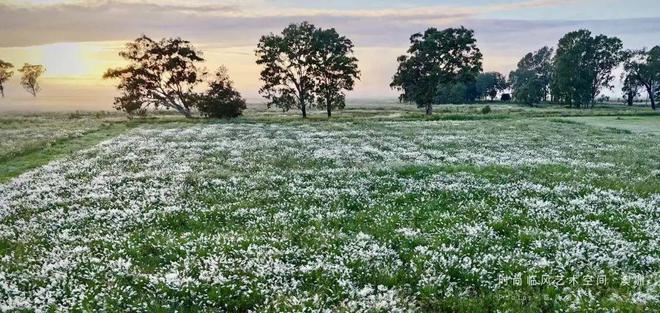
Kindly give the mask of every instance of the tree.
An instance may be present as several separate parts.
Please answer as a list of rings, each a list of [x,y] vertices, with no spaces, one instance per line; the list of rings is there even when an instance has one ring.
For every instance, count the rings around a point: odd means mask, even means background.
[[[632,106],[634,102],[635,98],[637,98],[640,94],[640,90],[642,86],[632,75],[628,75],[624,72],[622,75],[623,82],[622,91],[628,105],[628,106]]]
[[[551,80],[552,68],[552,63],[551,59],[553,52],[553,48],[544,47],[536,51],[531,52],[526,55],[518,62],[516,70],[510,73],[510,81],[513,91],[513,95],[517,100],[528,104],[532,104],[543,100],[547,100],[547,95],[549,91],[549,85]]]
[[[438,90],[459,83],[466,84],[474,82],[478,74],[482,69],[482,55],[476,44],[473,31],[460,26],[460,28],[450,28],[440,31],[435,28],[429,28],[422,34],[418,33],[411,36],[410,41],[411,45],[406,54],[401,56],[397,59],[399,66],[390,86],[400,92],[399,101],[416,103],[418,107],[426,107],[426,115],[432,115],[432,103],[438,94]]]
[[[146,36],[143,36],[127,44],[125,49],[118,54],[129,62],[129,66],[122,68],[110,69],[102,76],[106,79],[119,78],[120,82],[117,87],[122,91],[122,95],[115,98],[115,108],[130,113],[150,106],[157,107],[162,106],[173,109],[187,117],[192,117],[191,110],[195,102],[193,90],[201,81],[205,73],[197,68],[197,63],[204,61],[200,52],[193,47],[190,42],[177,38],[164,38],[157,42]]]
[[[513,91],[513,96],[516,100],[530,105],[547,99],[547,97],[552,76],[552,68],[553,70],[552,60],[553,48],[544,47],[536,51],[527,54],[517,63],[517,69],[509,74],[509,83]]]
[[[660,92],[660,46],[656,46],[648,51],[644,49],[636,51],[631,51],[627,53],[628,57],[624,63],[624,69],[628,76],[638,84],[642,85],[647,91],[651,104],[652,109],[656,110],[655,100]]]
[[[10,70],[14,67],[11,63],[10,63],[0,60],[0,95],[4,98],[5,95],[4,90],[4,85],[13,75],[13,71]]]
[[[345,106],[345,97],[344,90],[353,90],[355,82],[359,78],[360,72],[357,65],[357,59],[353,55],[353,44],[351,40],[338,34],[334,28],[325,30],[319,29],[314,32],[314,61],[315,65],[313,73],[315,78],[315,93],[318,98],[317,104],[326,109],[328,117],[331,117],[331,113],[333,109],[343,109]]]
[[[601,88],[612,88],[611,82],[615,79],[611,72],[622,60],[622,43],[620,39],[603,35],[592,37],[589,30],[578,30],[567,34],[560,40],[554,60],[554,72],[552,88],[555,97],[559,100],[572,106],[580,107],[590,104],[592,106]]]
[[[41,90],[40,86],[38,82],[38,78],[45,72],[44,66],[40,65],[34,65],[27,63],[25,63],[22,68],[17,71],[22,72],[21,82],[20,82],[24,89],[34,97],[36,97],[37,93]]]
[[[494,100],[498,93],[504,90],[508,87],[507,81],[503,75],[497,72],[488,72],[484,73],[481,73],[477,76],[476,81],[476,87],[479,98],[486,97],[490,97],[492,103]]]
[[[208,117],[217,118],[231,118],[240,116],[246,107],[246,101],[242,97],[238,91],[234,89],[233,84],[229,77],[225,67],[220,67],[215,74],[215,79],[209,85],[209,90],[205,93],[197,96],[196,105],[201,114]]]
[[[315,53],[314,34],[316,30],[315,26],[306,22],[297,25],[293,23],[284,29],[280,35],[269,34],[260,38],[256,53],[258,58],[257,64],[265,66],[261,72],[260,77],[264,84],[259,92],[269,101],[268,108],[274,105],[285,111],[295,107],[302,111],[303,118],[307,117],[307,106],[314,106],[315,86],[314,72],[317,65],[314,58]]]

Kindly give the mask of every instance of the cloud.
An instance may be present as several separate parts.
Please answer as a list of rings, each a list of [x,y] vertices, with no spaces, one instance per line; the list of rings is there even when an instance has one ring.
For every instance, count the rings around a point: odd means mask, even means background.
[[[57,2],[44,4],[18,2],[0,3],[0,20],[4,26],[0,30],[1,46],[26,46],[69,41],[102,41],[131,39],[143,33],[155,36],[184,36],[191,39],[204,40],[213,39],[233,46],[255,41],[261,33],[277,30],[290,23],[310,20],[325,26],[340,25],[351,25],[358,32],[363,29],[379,38],[378,34],[415,25],[439,25],[462,21],[480,14],[519,9],[559,5],[577,2],[573,0],[536,0],[479,6],[461,6],[441,5],[422,7],[340,10],[274,6],[271,2],[255,1],[226,1],[222,3],[203,1],[189,1],[184,3],[173,1],[157,1],[98,0],[94,1]]]

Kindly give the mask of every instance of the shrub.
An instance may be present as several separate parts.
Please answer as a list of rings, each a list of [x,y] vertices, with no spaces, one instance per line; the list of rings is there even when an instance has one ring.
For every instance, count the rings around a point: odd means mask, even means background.
[[[484,114],[488,114],[492,111],[490,107],[491,106],[486,105],[488,106],[486,106],[481,109],[481,113]]]
[[[229,79],[226,68],[222,67],[215,74],[215,80],[210,83],[209,90],[205,93],[197,96],[196,105],[201,115],[213,118],[231,118],[240,116],[246,107],[246,101],[242,97],[238,91],[234,89],[233,82]]]
[[[506,102],[511,101],[511,94],[507,93],[505,93],[501,95],[501,100],[502,102]]]

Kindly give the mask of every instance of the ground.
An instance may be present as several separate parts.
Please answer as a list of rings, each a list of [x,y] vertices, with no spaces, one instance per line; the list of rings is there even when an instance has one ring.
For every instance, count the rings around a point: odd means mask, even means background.
[[[327,122],[320,114],[306,121],[290,115],[257,112],[239,120],[188,120],[167,116],[127,122],[114,116],[57,115],[57,136],[34,140],[23,134],[10,145],[12,156],[0,160],[5,182],[0,187],[0,310],[61,311],[391,312],[485,312],[500,311],[527,312],[660,311],[660,116],[641,109],[610,107],[591,111],[494,105],[492,114],[479,114],[481,106],[437,107],[435,116],[427,119],[414,110],[360,108],[346,111]],[[1,129],[3,137],[41,131],[32,120],[43,116],[21,116],[22,121]]]

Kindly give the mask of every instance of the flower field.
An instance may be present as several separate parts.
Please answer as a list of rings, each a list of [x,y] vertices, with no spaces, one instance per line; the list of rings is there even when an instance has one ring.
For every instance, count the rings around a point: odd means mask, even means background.
[[[477,121],[361,121],[334,123],[267,123],[171,124],[144,126],[0,184],[0,311],[211,312],[529,312],[660,311],[660,138],[596,128],[564,121],[538,118]]]

